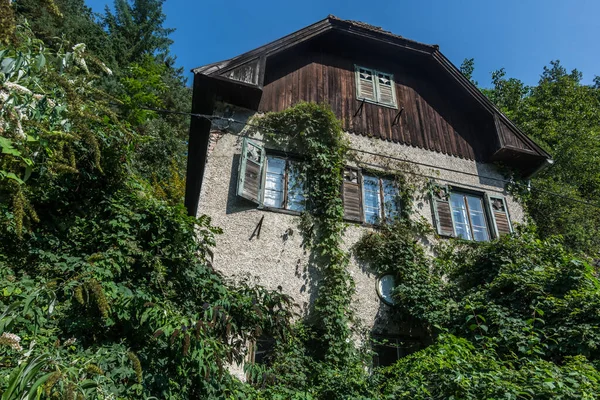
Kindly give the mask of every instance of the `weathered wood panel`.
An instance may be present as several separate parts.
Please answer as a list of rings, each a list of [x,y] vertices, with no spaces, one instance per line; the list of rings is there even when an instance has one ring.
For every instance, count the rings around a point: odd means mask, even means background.
[[[504,146],[506,146],[528,151],[534,151],[531,147],[520,138],[502,121],[497,117],[495,119],[496,124],[496,128],[498,132]]]
[[[268,64],[259,111],[281,111],[301,101],[328,103],[341,121],[345,130],[362,135],[367,135],[469,159],[485,159],[498,147],[492,138],[495,132],[485,132],[492,127],[472,118],[455,98],[447,95],[453,89],[441,87],[425,73],[392,64],[379,66],[365,60],[363,66],[377,68],[394,75],[398,109],[365,102],[361,113],[354,115],[362,103],[356,99],[355,63],[361,65],[362,61],[339,57],[327,52],[309,51],[295,53]],[[401,108],[404,108],[399,123],[392,126],[392,122]]]
[[[259,73],[260,63],[259,59],[255,59],[232,70],[222,73],[221,75],[227,78],[250,84],[258,85],[258,79]]]

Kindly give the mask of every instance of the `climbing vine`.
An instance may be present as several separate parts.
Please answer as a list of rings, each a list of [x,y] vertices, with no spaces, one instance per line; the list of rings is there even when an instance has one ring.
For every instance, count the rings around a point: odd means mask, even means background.
[[[322,329],[322,343],[326,350],[325,356],[326,360],[336,363],[346,359],[353,349],[349,339],[351,334],[350,323],[353,318],[349,305],[354,289],[354,283],[347,269],[349,256],[341,247],[344,228],[344,212],[341,196],[342,175],[346,160],[349,144],[345,138],[339,121],[327,106],[308,103],[303,103],[279,113],[270,113],[261,118],[259,122],[267,140],[278,147],[297,154],[305,158],[305,162],[301,163],[301,175],[308,198],[307,207],[311,212],[304,213],[302,226],[306,244],[313,249],[312,262],[318,267],[322,276],[318,289],[318,295],[314,308],[313,321],[319,321],[318,328]]]

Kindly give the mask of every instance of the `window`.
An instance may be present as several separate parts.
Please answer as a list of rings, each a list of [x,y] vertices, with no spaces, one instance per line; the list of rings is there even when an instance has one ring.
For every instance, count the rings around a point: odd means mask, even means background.
[[[364,217],[364,221],[371,224],[375,224],[381,221],[389,222],[398,216],[399,207],[398,206],[398,189],[394,181],[388,178],[383,178],[364,174],[363,179]]]
[[[384,274],[378,278],[377,283],[377,292],[381,300],[385,303],[389,305],[394,305],[395,303],[393,296],[393,292],[395,285],[395,279],[394,275],[390,274]]]
[[[270,367],[274,361],[275,351],[275,341],[272,337],[266,336],[262,336],[255,341],[249,343],[245,366],[244,364],[244,370],[246,373],[246,379],[250,382],[255,382],[260,380],[255,366],[263,366]]]
[[[263,206],[284,209],[301,212],[305,209],[304,185],[300,178],[300,167],[298,162],[287,159],[281,157],[268,155],[265,182]]]
[[[344,177],[342,191],[344,211],[344,217],[346,221],[362,222],[373,224],[377,224],[383,222],[389,222],[398,217],[400,212],[400,203],[398,186],[393,178],[385,177],[381,177],[371,174],[362,174],[361,170],[349,167],[344,170]]]
[[[251,201],[260,206],[297,212],[303,212],[307,207],[306,186],[302,179],[301,170],[301,162],[275,154],[267,154],[263,147],[245,138],[242,147],[238,177],[237,195]],[[342,197],[344,209],[344,218],[349,221],[362,222],[373,224],[390,222],[399,216],[401,210],[398,185],[393,178],[378,176],[374,174],[362,174],[361,170],[356,168],[345,168],[343,176]]]
[[[452,187],[437,185],[432,191],[432,205],[435,222],[438,234],[445,236],[458,237],[466,240],[483,241],[488,241],[493,237],[498,237],[503,234],[512,233],[512,228],[505,199],[497,196],[489,196],[484,193],[471,192]]]
[[[373,352],[374,350],[373,363],[373,367],[383,367],[393,365],[396,361],[417,351],[422,347],[420,342],[414,338],[405,339],[396,337],[389,337],[377,336],[373,338]]]
[[[299,212],[304,211],[306,202],[305,193],[305,186],[301,179],[300,168],[300,162],[276,155],[266,154],[265,149],[261,146],[249,140],[245,139],[243,143],[238,178],[237,195],[262,206]]]
[[[356,66],[356,77],[357,97],[358,99],[367,101],[396,108],[396,99],[393,75],[367,68]]]
[[[482,198],[474,195],[459,193],[451,193],[450,197],[453,220],[454,220],[454,227],[456,236],[467,240],[484,241],[489,241],[490,238],[487,225]]]
[[[261,337],[251,344],[249,349],[248,356],[248,361],[255,364],[266,365],[270,365],[274,354],[275,340],[269,337]]]

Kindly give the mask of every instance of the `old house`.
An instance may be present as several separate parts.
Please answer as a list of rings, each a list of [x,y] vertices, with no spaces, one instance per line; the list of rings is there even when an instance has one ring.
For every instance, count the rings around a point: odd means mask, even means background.
[[[523,221],[523,209],[506,190],[506,178],[497,167],[500,163],[525,179],[551,162],[550,156],[517,128],[441,53],[438,46],[419,43],[366,24],[329,17],[266,45],[230,59],[196,68],[194,72],[193,112],[206,117],[193,118],[190,133],[186,196],[186,206],[192,215],[206,214],[225,231],[217,240],[214,267],[227,276],[255,275],[259,282],[271,289],[279,288],[292,296],[306,311],[314,299],[316,276],[306,269],[307,255],[297,228],[300,214],[305,210],[304,195],[297,184],[294,165],[302,160],[265,146],[258,136],[252,139],[243,138],[251,117],[272,111],[281,111],[303,101],[329,104],[341,122],[352,147],[363,161],[376,165],[383,159],[408,162],[424,175],[446,189],[415,201],[415,217],[422,217],[435,227],[439,238],[458,237],[468,240],[486,241],[512,231],[514,223]],[[384,174],[374,174],[355,165],[347,165],[342,192],[348,225],[343,242],[348,249],[366,230],[397,216],[402,205],[395,201],[398,189]],[[377,276],[353,260],[349,268],[356,284],[355,307],[358,315],[373,332],[404,343],[419,339],[402,327],[392,326],[386,318],[393,276]],[[408,350],[401,346],[378,350],[380,364],[390,363]]]

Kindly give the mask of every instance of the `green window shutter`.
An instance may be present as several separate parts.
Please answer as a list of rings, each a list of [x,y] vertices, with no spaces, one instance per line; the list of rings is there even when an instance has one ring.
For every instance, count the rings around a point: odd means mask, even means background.
[[[244,137],[242,148],[238,178],[237,195],[260,205],[262,189],[262,177],[266,158],[264,148]]]
[[[342,195],[344,210],[344,218],[349,221],[362,222],[362,215],[363,217],[362,207],[361,184],[359,171],[351,168],[346,168],[344,171],[342,191]]]
[[[450,202],[450,191],[448,187],[444,185],[435,185],[431,190],[431,202],[434,220],[438,234],[444,236],[455,237],[452,213]]]
[[[376,77],[372,70],[356,66],[356,89],[357,93],[356,95],[358,100],[367,99],[365,100],[377,101],[375,86]]]
[[[375,80],[376,84],[377,102],[388,105],[396,106],[395,86],[393,78],[393,75],[377,71],[375,71]]]
[[[489,205],[490,212],[493,223],[492,229],[494,232],[495,237],[500,237],[501,235],[508,234],[513,232],[512,224],[511,223],[505,198],[500,196],[485,196],[488,197]]]

